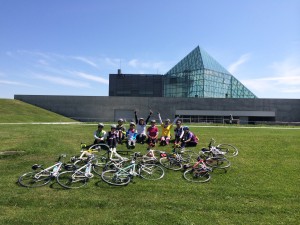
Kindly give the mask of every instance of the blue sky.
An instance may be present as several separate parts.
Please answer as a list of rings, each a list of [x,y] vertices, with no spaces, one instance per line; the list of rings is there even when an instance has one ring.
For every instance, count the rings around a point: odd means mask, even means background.
[[[294,0],[189,0],[108,0],[53,0],[49,1],[31,0],[0,0],[0,98],[13,98],[14,94],[107,96],[109,73],[116,73],[120,67],[123,73],[139,73],[164,74],[198,45],[206,51],[254,93],[260,98],[300,98],[300,0]]]

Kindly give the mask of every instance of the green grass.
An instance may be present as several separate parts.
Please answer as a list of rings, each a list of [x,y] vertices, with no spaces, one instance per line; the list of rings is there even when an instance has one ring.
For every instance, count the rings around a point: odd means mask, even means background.
[[[299,180],[300,164],[299,150],[300,142],[300,129],[285,129],[284,127],[268,128],[255,127],[247,128],[237,126],[227,127],[194,127],[190,128],[200,137],[199,146],[192,149],[197,151],[202,147],[207,145],[211,137],[215,138],[218,143],[231,143],[239,148],[239,155],[231,160],[232,165],[227,172],[214,170],[211,181],[204,184],[189,183],[182,178],[182,172],[166,170],[165,178],[156,182],[135,178],[128,186],[122,187],[110,186],[97,177],[93,178],[86,187],[76,190],[66,190],[62,188],[55,182],[50,185],[34,189],[20,187],[16,182],[20,175],[31,170],[31,164],[38,163],[50,166],[61,153],[66,153],[69,157],[79,153],[81,140],[91,144],[96,125],[78,124],[63,125],[59,124],[0,124],[0,151],[24,151],[24,153],[10,156],[0,156],[0,224],[119,224],[249,224],[299,224],[300,216]],[[136,151],[146,152],[146,146],[137,145]],[[162,150],[170,151],[170,147],[156,147]],[[125,145],[117,147],[125,150]],[[7,116],[10,122],[15,121]],[[41,118],[41,121],[49,120]]]
[[[4,123],[15,122],[13,123],[22,122],[74,122],[74,120],[67,118],[57,114],[38,107],[22,102],[18,100],[6,99],[0,99],[0,123]]]

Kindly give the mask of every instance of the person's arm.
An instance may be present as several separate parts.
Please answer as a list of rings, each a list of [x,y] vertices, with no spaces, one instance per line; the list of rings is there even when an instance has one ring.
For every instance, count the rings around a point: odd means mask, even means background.
[[[94,138],[97,139],[98,139],[97,133],[97,129],[94,133]]]
[[[172,123],[172,125],[176,123],[179,118],[179,116],[177,116]]]
[[[134,111],[136,124],[138,124],[138,120],[137,113],[138,112]]]
[[[191,141],[192,137],[193,134],[189,132],[187,139],[188,140],[185,140],[186,143]]]
[[[157,139],[159,134],[159,131],[157,127],[156,130],[156,134],[154,138],[153,136],[153,139]]]
[[[163,124],[161,117],[159,112],[158,113],[158,117],[161,125],[162,124]]]
[[[105,131],[103,131],[103,142],[107,137],[107,132]]]
[[[149,114],[145,122],[145,124],[148,124],[148,122],[153,112],[150,110]]]

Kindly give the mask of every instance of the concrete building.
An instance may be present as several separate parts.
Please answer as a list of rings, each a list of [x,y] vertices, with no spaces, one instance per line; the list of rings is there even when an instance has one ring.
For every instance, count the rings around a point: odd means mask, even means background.
[[[215,122],[222,123],[228,121],[230,114],[232,114],[234,119],[242,123],[254,123],[266,121],[269,122],[300,122],[300,99],[263,99],[255,98],[251,99],[225,98],[182,98],[148,97],[128,97],[106,96],[58,96],[36,95],[15,95],[15,99],[20,100],[80,121],[116,121],[120,118],[125,118],[128,122],[134,118],[134,111],[137,110],[139,116],[144,117],[148,115],[150,109],[156,112],[160,112],[163,118],[173,118],[178,114],[187,122]],[[152,116],[156,117],[156,113]]]

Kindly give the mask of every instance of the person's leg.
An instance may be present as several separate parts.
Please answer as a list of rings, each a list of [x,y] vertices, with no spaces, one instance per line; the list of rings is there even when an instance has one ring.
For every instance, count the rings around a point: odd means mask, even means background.
[[[160,145],[164,145],[165,143],[165,137],[163,135],[160,140]]]
[[[141,133],[140,139],[140,143],[143,144],[144,144],[146,139],[146,135],[142,134]]]
[[[166,145],[169,145],[170,141],[170,137],[167,136],[165,140],[166,141]]]

